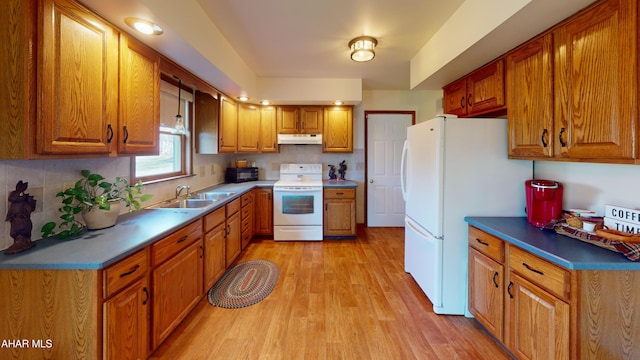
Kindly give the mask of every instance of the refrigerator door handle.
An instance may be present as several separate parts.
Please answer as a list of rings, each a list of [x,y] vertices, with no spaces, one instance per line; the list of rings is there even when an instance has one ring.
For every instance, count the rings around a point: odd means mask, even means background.
[[[407,201],[406,180],[407,176],[406,178],[405,171],[406,171],[405,166],[407,159],[406,160],[408,149],[408,140],[405,140],[403,145],[401,161],[401,175],[400,173],[401,191],[402,197],[405,202]]]

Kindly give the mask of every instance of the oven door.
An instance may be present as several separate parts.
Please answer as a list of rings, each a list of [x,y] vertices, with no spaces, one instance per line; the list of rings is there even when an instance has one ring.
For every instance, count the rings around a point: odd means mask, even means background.
[[[274,226],[322,225],[322,188],[316,189],[298,189],[274,188]]]

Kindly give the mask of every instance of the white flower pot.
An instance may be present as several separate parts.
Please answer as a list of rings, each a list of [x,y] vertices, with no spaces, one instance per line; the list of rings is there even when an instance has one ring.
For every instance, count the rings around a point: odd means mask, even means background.
[[[120,212],[121,204],[121,200],[119,199],[109,200],[110,206],[109,210],[98,209],[97,205],[88,210],[84,210],[82,213],[83,218],[85,222],[87,229],[91,230],[95,230],[107,228],[115,225]]]

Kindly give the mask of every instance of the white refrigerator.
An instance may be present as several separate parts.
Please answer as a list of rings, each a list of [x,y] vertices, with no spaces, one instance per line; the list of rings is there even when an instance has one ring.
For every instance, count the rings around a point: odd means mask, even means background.
[[[406,202],[405,221],[405,271],[410,273],[432,303],[435,314],[472,315],[468,312],[467,295],[468,231],[464,216],[525,216],[525,181],[532,178],[533,166],[532,161],[507,159],[507,119],[460,118],[444,115],[409,127],[402,155],[402,194]]]

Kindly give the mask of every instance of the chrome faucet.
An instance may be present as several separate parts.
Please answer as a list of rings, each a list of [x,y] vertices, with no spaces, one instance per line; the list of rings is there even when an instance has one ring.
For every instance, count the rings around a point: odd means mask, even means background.
[[[186,185],[178,185],[176,189],[176,199],[178,199],[182,191],[186,189],[187,191],[187,197],[189,197],[191,196],[190,187]]]

